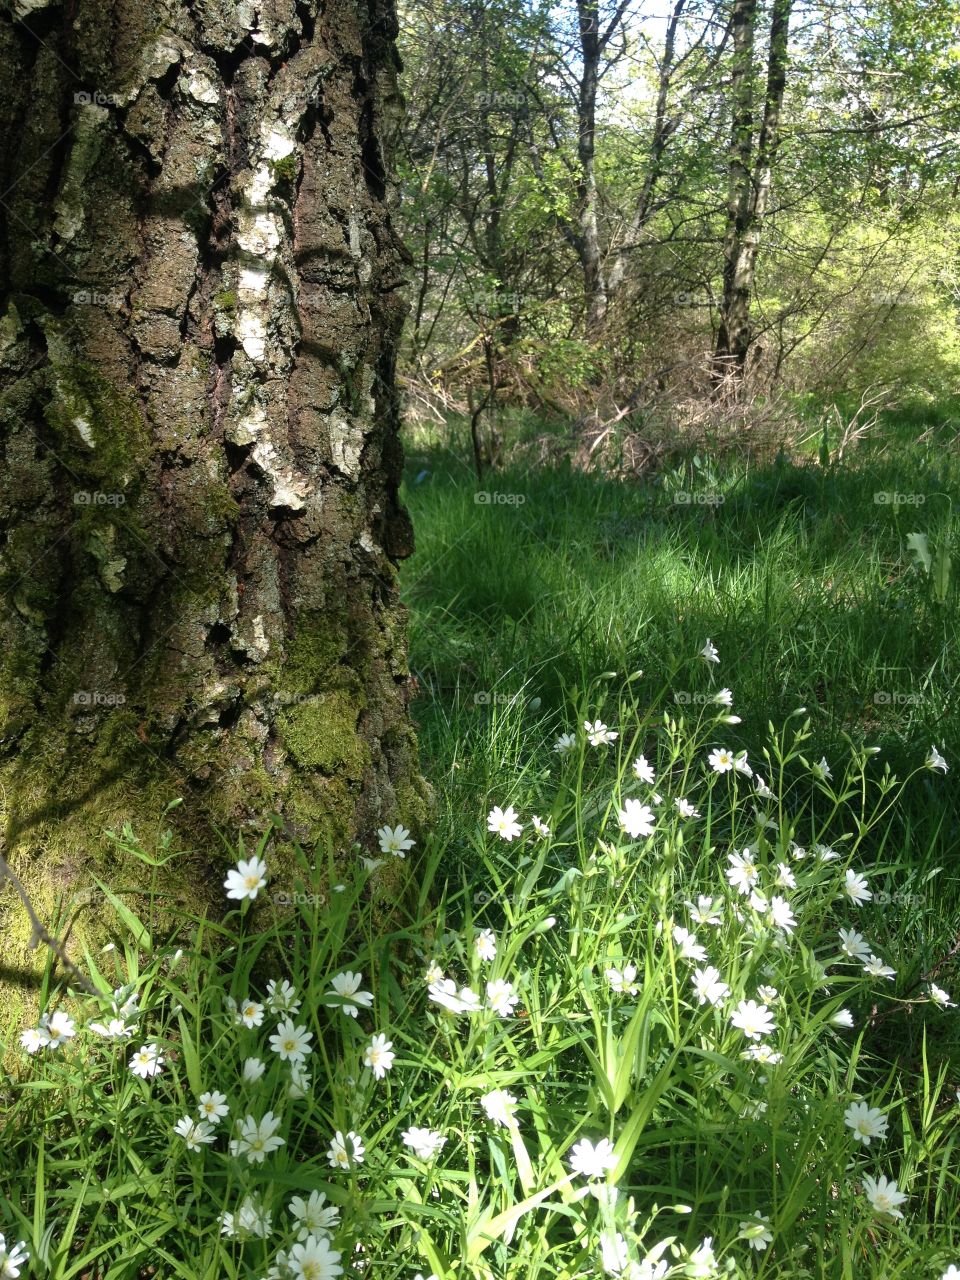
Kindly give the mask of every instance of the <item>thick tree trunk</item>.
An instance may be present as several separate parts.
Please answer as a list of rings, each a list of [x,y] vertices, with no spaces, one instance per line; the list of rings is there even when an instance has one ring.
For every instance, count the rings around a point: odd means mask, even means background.
[[[183,795],[181,836],[199,850],[191,870],[218,895],[223,866],[212,830],[260,829],[273,811],[306,843],[343,850],[354,838],[369,846],[378,823],[417,825],[428,809],[407,709],[410,689],[395,564],[411,550],[411,529],[397,497],[401,466],[393,360],[402,318],[402,252],[391,228],[387,147],[398,108],[393,0],[94,0],[24,0],[0,24],[4,92],[0,136],[0,430],[4,459],[0,504],[0,771],[11,860],[42,903],[84,879],[99,831],[127,819],[149,835],[166,801]]]

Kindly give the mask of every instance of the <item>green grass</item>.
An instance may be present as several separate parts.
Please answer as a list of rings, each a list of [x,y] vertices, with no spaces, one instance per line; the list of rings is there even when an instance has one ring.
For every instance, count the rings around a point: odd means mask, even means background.
[[[933,547],[960,545],[950,526],[950,502],[960,497],[960,466],[949,426],[923,447],[908,443],[917,425],[908,419],[902,439],[889,429],[841,468],[779,461],[754,468],[732,459],[712,467],[685,467],[638,484],[568,470],[505,469],[486,475],[482,490],[524,497],[522,505],[476,504],[477,484],[462,435],[440,445],[422,437],[409,445],[406,499],[417,531],[417,547],[401,578],[412,614],[411,664],[421,687],[416,709],[428,771],[440,783],[451,831],[463,810],[477,814],[497,788],[535,785],[527,764],[534,745],[568,727],[567,693],[604,671],[645,671],[639,688],[651,698],[668,681],[674,697],[701,690],[699,650],[709,636],[722,656],[716,679],[732,688],[743,722],[731,735],[731,744],[748,749],[800,703],[808,708],[819,749],[830,758],[849,736],[875,744],[901,773],[935,741],[955,760],[960,754],[960,614],[956,581],[942,602],[907,546],[907,534],[923,532]],[[899,838],[921,849],[934,842],[949,865],[958,861],[956,770],[945,780],[943,805],[921,797],[899,819]],[[877,503],[874,494],[922,495],[923,504]]]

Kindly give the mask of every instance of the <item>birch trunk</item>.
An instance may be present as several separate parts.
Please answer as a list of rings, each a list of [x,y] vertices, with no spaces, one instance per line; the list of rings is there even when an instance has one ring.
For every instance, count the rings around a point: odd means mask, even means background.
[[[370,847],[378,823],[418,825],[429,806],[408,714],[410,690],[395,565],[413,549],[408,519],[398,500],[401,464],[393,361],[403,316],[401,247],[392,230],[389,144],[399,110],[393,0],[74,0],[69,4],[24,0],[0,22],[0,57],[5,85],[0,136],[0,430],[4,462],[0,493],[0,770],[9,856],[43,913],[88,884],[90,868],[124,879],[98,836],[125,821],[149,838],[167,801],[183,795],[185,804],[166,820],[196,852],[185,873],[192,904],[219,896],[225,856],[213,830],[259,832],[272,811],[307,845],[343,850],[355,839]],[[17,955],[27,935],[7,890],[3,931]]]

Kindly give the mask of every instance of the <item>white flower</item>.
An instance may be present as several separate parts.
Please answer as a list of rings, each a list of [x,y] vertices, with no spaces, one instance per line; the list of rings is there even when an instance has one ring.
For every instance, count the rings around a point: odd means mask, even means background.
[[[475,937],[474,944],[476,953],[481,960],[488,962],[492,961],[495,957],[497,948],[495,936],[492,930],[488,929],[484,929]]]
[[[433,1159],[439,1152],[446,1142],[445,1136],[434,1130],[412,1126],[403,1132],[402,1137],[403,1142],[412,1149],[415,1155],[420,1159],[426,1161]]]
[[[822,780],[826,781],[832,779],[832,773],[825,757],[822,757],[819,762],[811,766],[813,773]]]
[[[639,780],[650,785],[655,784],[655,774],[653,769],[642,753],[633,763],[633,773]]]
[[[489,1009],[493,1012],[504,1018],[511,1016],[515,1005],[519,1002],[519,997],[514,992],[512,984],[500,979],[493,981],[488,981],[486,985],[487,1000]]]
[[[241,1202],[236,1213],[222,1212],[219,1216],[221,1231],[225,1236],[246,1239],[252,1236],[265,1239],[270,1236],[272,1212],[264,1209],[257,1195],[247,1195]]]
[[[760,798],[767,799],[775,799],[774,794],[761,775],[756,774],[754,779],[757,794]]]
[[[729,865],[725,872],[728,882],[743,896],[749,896],[759,877],[759,872],[753,858],[753,851],[748,847],[739,854],[735,852],[728,855],[727,861]]]
[[[424,975],[424,979],[428,985],[434,984],[442,981],[444,977],[443,968],[434,960],[429,963]]]
[[[864,965],[864,971],[871,976],[893,978],[896,972],[892,967],[886,965],[881,958],[875,955],[870,955]]]
[[[314,1035],[303,1026],[295,1025],[291,1018],[287,1018],[278,1025],[277,1031],[268,1039],[271,1048],[284,1061],[303,1061],[312,1051],[310,1043]]]
[[[940,769],[945,774],[949,767],[945,759],[940,753],[935,746],[931,746],[930,753],[925,763],[927,767],[931,769]]]
[[[106,1024],[99,1022],[92,1022],[88,1024],[90,1030],[106,1039],[126,1039],[133,1035],[133,1031],[122,1018],[112,1018]]]
[[[201,1094],[198,1100],[198,1111],[202,1119],[213,1125],[218,1124],[220,1120],[229,1114],[229,1108],[227,1104],[225,1095],[216,1091]]]
[[[43,1028],[47,1038],[46,1042],[48,1047],[54,1049],[58,1048],[68,1040],[76,1035],[76,1028],[73,1019],[63,1011],[58,1010],[47,1019],[43,1019]]]
[[[942,1275],[940,1280],[960,1280],[960,1267],[952,1263]]]
[[[783,1059],[782,1053],[775,1051],[768,1045],[764,1043],[748,1046],[741,1056],[742,1058],[758,1062],[765,1065],[778,1065]]]
[[[700,656],[708,663],[719,663],[719,656],[718,651],[709,637],[700,652]]]
[[[751,1221],[740,1221],[738,1239],[747,1241],[750,1247],[759,1252],[764,1251],[773,1240],[769,1222],[760,1212],[756,1210]]]
[[[898,1207],[908,1199],[907,1195],[899,1191],[896,1180],[888,1181],[886,1177],[882,1175],[876,1180],[869,1176],[863,1176],[864,1189],[874,1211],[878,1213],[885,1213],[896,1218],[902,1218],[903,1214]]]
[[[790,889],[796,888],[796,879],[794,874],[788,864],[782,862],[777,864],[777,873],[776,882],[778,886]]]
[[[763,1004],[769,1006],[776,1002],[779,993],[775,987],[767,985],[760,985],[757,992]]]
[[[717,1264],[715,1255],[712,1248],[712,1237],[706,1237],[694,1252],[689,1255],[683,1274],[689,1280],[711,1280],[715,1277]]]
[[[696,905],[688,901],[684,903],[690,911],[693,922],[697,924],[715,926],[722,922],[722,911],[718,901],[709,896],[699,895]]]
[[[744,750],[737,754],[734,760],[734,769],[739,773],[747,777],[752,777],[753,771],[747,760],[747,752]]]
[[[888,1122],[882,1111],[870,1108],[865,1102],[856,1102],[850,1104],[844,1114],[844,1122],[853,1132],[855,1139],[868,1146],[873,1138],[882,1138],[886,1136]]]
[[[577,740],[574,734],[566,733],[560,736],[554,744],[553,751],[562,755],[569,753],[576,748]]]
[[[324,1236],[317,1237],[308,1235],[304,1241],[293,1244],[287,1257],[287,1266],[294,1280],[333,1280],[343,1274],[343,1268],[339,1265],[342,1254],[332,1248],[329,1240]]]
[[[605,1274],[620,1277],[624,1276],[629,1260],[628,1246],[621,1233],[601,1232],[599,1239],[601,1251],[601,1266]]]
[[[258,1123],[251,1114],[236,1122],[237,1137],[230,1141],[230,1154],[236,1156],[245,1155],[249,1163],[262,1163],[265,1156],[285,1144],[285,1140],[276,1135],[281,1123],[280,1117],[274,1115],[273,1111],[267,1111],[262,1119]]]
[[[45,1028],[30,1028],[23,1031],[20,1037],[20,1044],[29,1054],[34,1054],[41,1048],[47,1045],[48,1039]]]
[[[674,801],[674,806],[682,818],[696,818],[700,816],[699,812],[692,803],[682,798],[676,798]]]
[[[617,994],[623,994],[636,995],[639,989],[635,980],[638,972],[636,966],[632,964],[626,964],[622,970],[615,967],[611,967],[605,970],[605,976],[613,992]]]
[[[159,1054],[156,1044],[144,1045],[134,1054],[129,1063],[129,1070],[144,1079],[155,1076],[160,1072],[164,1059],[163,1055]]]
[[[618,810],[618,821],[621,827],[634,839],[652,834],[654,829],[655,817],[651,808],[632,798],[626,800],[622,809]]]
[[[773,1017],[768,1009],[752,1000],[742,1000],[730,1018],[731,1023],[743,1032],[748,1039],[759,1040],[762,1036],[770,1034],[776,1029]]]
[[[290,1067],[290,1076],[287,1091],[289,1097],[293,1099],[301,1099],[305,1098],[310,1087],[311,1076],[310,1072],[306,1070],[303,1062],[292,1061]]]
[[[796,925],[796,920],[789,902],[780,895],[773,895],[770,900],[769,907],[769,915],[775,926],[787,933],[792,932]]]
[[[481,1007],[480,996],[467,986],[460,987],[459,994],[454,980],[444,978],[440,981],[429,985],[428,990],[429,998],[454,1013],[460,1014],[477,1012]]]
[[[855,906],[860,906],[862,902],[870,900],[873,896],[872,891],[869,890],[867,880],[863,875],[856,873],[851,869],[846,870],[843,891]]]
[[[584,726],[590,745],[595,747],[610,744],[618,738],[618,732],[612,731],[598,719],[594,722],[585,721]]]
[[[236,867],[228,872],[224,885],[227,898],[241,900],[247,898],[253,900],[266,883],[266,861],[256,857],[245,860],[239,860]]]
[[[722,774],[733,769],[735,765],[735,758],[731,752],[725,748],[715,748],[708,757],[708,763],[711,769],[718,774]]]
[[[521,835],[522,827],[517,820],[518,815],[512,806],[508,806],[506,810],[502,810],[499,806],[493,806],[487,818],[487,829],[508,842]]]
[[[377,830],[380,851],[385,854],[392,855],[402,859],[405,858],[405,853],[414,847],[415,841],[411,839],[409,830],[398,824],[394,829],[386,825]]]
[[[362,1164],[365,1149],[358,1134],[351,1130],[345,1135],[339,1129],[334,1135],[327,1152],[328,1163],[335,1168],[348,1168],[353,1164]]]
[[[935,984],[929,983],[929,997],[931,1001],[943,1008],[955,1007],[955,1003],[950,998],[949,993]]]
[[[371,1069],[376,1079],[382,1079],[393,1066],[395,1055],[392,1050],[392,1041],[387,1040],[385,1034],[379,1034],[372,1037],[363,1052],[363,1062],[365,1066]]]
[[[573,1172],[587,1178],[599,1177],[616,1166],[617,1160],[613,1146],[609,1139],[603,1138],[595,1145],[587,1139],[580,1140],[572,1149],[569,1163]]]
[[[761,893],[753,889],[750,894],[749,904],[752,909],[760,914],[765,914],[769,909],[769,904],[767,898]]]
[[[549,838],[551,835],[551,830],[548,824],[542,820],[539,816],[534,815],[530,821],[537,835],[543,838]]]
[[[20,1274],[20,1270],[28,1259],[29,1255],[25,1241],[7,1246],[4,1235],[0,1233],[0,1280],[17,1280]]]
[[[199,1151],[203,1145],[213,1143],[217,1137],[212,1125],[204,1120],[196,1121],[188,1116],[179,1120],[174,1127],[175,1132],[183,1139],[188,1150]]]
[[[855,959],[866,960],[871,953],[871,948],[862,935],[854,930],[839,929],[839,934],[841,941],[841,947],[845,954]]]
[[[732,691],[728,688],[723,688],[715,694],[713,700],[719,704],[728,708],[732,707],[733,703],[733,696]]]
[[[264,1075],[266,1068],[264,1063],[258,1057],[248,1057],[244,1062],[242,1072],[242,1077],[245,1082],[250,1083],[254,1083],[260,1079]]]
[[[831,1024],[839,1027],[852,1028],[854,1024],[853,1016],[848,1009],[841,1008],[832,1015],[829,1020]]]
[[[824,863],[828,863],[839,859],[840,854],[829,846],[817,842],[813,847],[814,854],[819,862]]]
[[[274,979],[267,983],[267,1006],[272,1013],[286,1013],[294,1016],[299,1010],[301,1001],[296,997],[296,991],[287,980],[283,980],[279,985]]]
[[[720,971],[710,965],[702,969],[696,969],[690,979],[700,1005],[708,1002],[716,1007],[729,993],[729,986],[720,980]]]
[[[356,1019],[359,1007],[371,1008],[373,1001],[372,993],[360,990],[363,980],[362,974],[358,972],[346,971],[335,976],[331,981],[331,995],[336,998],[332,1001],[328,999],[325,1003],[329,1006],[339,1004],[344,1014]]]
[[[237,1009],[235,1021],[251,1029],[262,1025],[264,1018],[264,1005],[248,1000]]]
[[[507,1128],[516,1123],[513,1117],[513,1109],[517,1103],[516,1097],[507,1091],[498,1089],[485,1094],[479,1099],[489,1121]]]
[[[326,1195],[322,1192],[314,1190],[306,1201],[297,1195],[290,1200],[288,1208],[293,1219],[298,1240],[304,1240],[311,1235],[330,1235],[337,1229],[340,1219],[340,1211],[338,1207],[328,1204]]]
[[[706,951],[704,947],[697,943],[695,934],[680,926],[674,926],[673,933],[673,938],[679,949],[682,958],[700,961],[706,960]]]

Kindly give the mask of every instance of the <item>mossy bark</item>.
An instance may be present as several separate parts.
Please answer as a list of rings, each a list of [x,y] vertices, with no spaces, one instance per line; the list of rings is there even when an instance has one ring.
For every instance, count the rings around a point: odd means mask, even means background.
[[[169,821],[193,854],[180,872],[195,904],[218,897],[225,853],[214,832],[260,831],[272,811],[308,846],[372,845],[378,823],[420,825],[428,809],[408,713],[410,688],[395,565],[413,547],[408,520],[397,499],[401,464],[393,359],[403,315],[403,252],[390,224],[389,149],[398,110],[393,0],[70,0],[21,0],[0,22],[0,57],[5,87],[0,113],[0,398],[0,773],[8,855],[43,912],[60,893],[83,892],[92,870],[122,874],[103,851],[102,830],[128,821],[148,839],[170,799],[185,798]],[[16,972],[27,940],[9,887],[0,896],[7,965]]]

